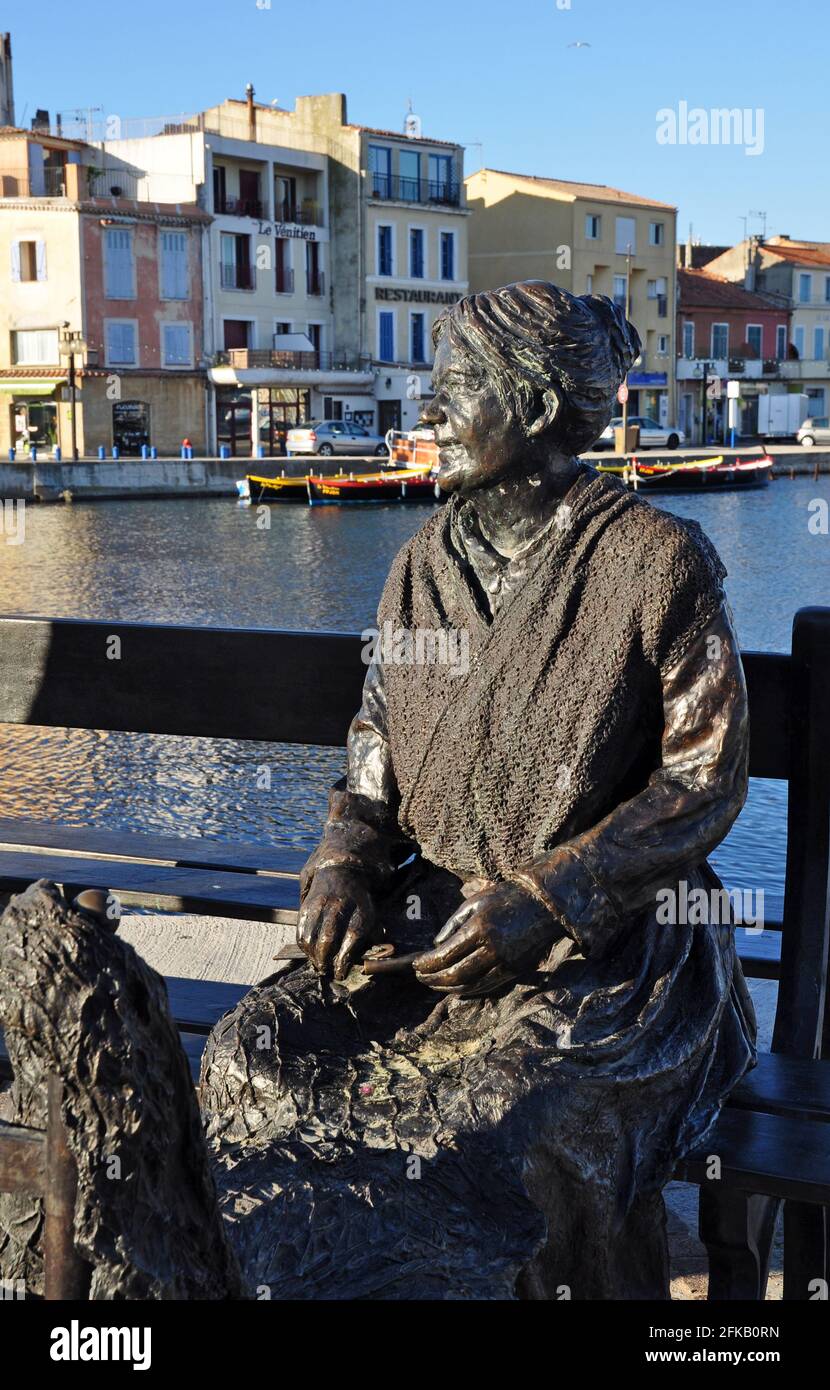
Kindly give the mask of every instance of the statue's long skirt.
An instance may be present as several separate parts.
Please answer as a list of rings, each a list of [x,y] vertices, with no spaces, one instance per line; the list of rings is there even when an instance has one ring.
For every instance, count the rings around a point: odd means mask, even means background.
[[[585,959],[568,939],[559,943],[538,973],[493,996],[469,999],[440,995],[400,976],[351,976],[345,988],[320,979],[304,964],[265,980],[216,1026],[202,1062],[202,1103],[216,1155],[222,1207],[255,1295],[278,1298],[666,1298],[669,1290],[663,1188],[682,1156],[707,1133],[728,1091],[754,1061],[755,1019],[735,955],[732,925],[660,924],[653,913],[633,916],[624,943],[603,959]],[[459,880],[418,861],[385,905],[384,923],[403,950],[426,945],[460,900]],[[688,891],[719,886],[709,866],[687,874]]]

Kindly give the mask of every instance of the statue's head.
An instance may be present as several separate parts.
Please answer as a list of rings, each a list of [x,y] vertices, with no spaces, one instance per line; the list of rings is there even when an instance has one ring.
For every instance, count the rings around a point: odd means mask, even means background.
[[[617,390],[640,351],[640,336],[608,297],[591,295],[577,297],[547,282],[530,281],[463,298],[434,323],[433,397],[423,414],[424,422],[434,425],[440,458],[439,483],[448,490],[477,488],[514,474],[534,472],[551,455],[573,456],[587,449],[599,437],[613,415]]]

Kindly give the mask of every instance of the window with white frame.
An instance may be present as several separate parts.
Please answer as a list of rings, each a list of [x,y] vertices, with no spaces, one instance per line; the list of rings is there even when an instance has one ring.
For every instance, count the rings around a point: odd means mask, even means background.
[[[718,361],[728,359],[729,323],[713,323],[711,330],[711,357]]]
[[[138,366],[138,340],[137,321],[125,319],[106,319],[104,327],[106,366]]]
[[[624,275],[614,275],[613,280],[613,298],[615,303],[624,310],[626,306],[627,292],[627,277]]]
[[[746,330],[746,341],[753,358],[760,359],[762,355],[762,344],[763,330],[761,325],[753,325],[749,324]]]
[[[798,278],[798,298],[800,303],[810,303],[812,295],[812,275],[808,273],[801,273]]]
[[[393,229],[391,225],[379,224],[377,230],[377,275],[392,276],[394,272],[393,249]]]
[[[636,253],[636,220],[633,218],[617,216],[615,220],[615,249],[618,254]]]
[[[120,299],[130,299],[135,297],[135,269],[132,232],[124,228],[106,228],[104,232],[104,293],[107,298]]]
[[[663,356],[667,355],[669,342],[668,335],[658,335],[657,342],[657,351],[658,355]]]
[[[585,219],[585,237],[589,240],[599,240],[601,237],[601,226],[602,220],[600,214],[586,214]]]
[[[586,274],[586,294],[593,294],[593,274]]]
[[[687,359],[693,359],[695,355],[695,326],[694,321],[689,320],[685,320],[683,324],[683,356]]]
[[[188,253],[188,234],[182,231],[162,230],[160,234],[161,294],[162,299],[189,299]]]
[[[193,362],[192,337],[192,325],[188,323],[164,323],[161,327],[162,365],[166,367],[191,367]]]
[[[782,360],[786,358],[787,354],[787,327],[784,323],[776,326],[776,356],[778,360]]]
[[[13,282],[25,282],[39,280],[46,280],[46,243],[42,240],[30,239],[32,240],[16,240],[11,242],[11,278]]]
[[[35,330],[18,330],[12,334],[13,360],[16,365],[51,365],[60,363],[59,348],[59,335],[57,329],[39,329]]]
[[[455,233],[451,231],[440,231],[440,279],[445,280],[455,280]]]
[[[665,245],[665,224],[662,222],[649,222],[649,244],[656,247]]]
[[[426,363],[426,317],[424,313],[419,311],[413,311],[410,317],[410,360],[414,363]]]

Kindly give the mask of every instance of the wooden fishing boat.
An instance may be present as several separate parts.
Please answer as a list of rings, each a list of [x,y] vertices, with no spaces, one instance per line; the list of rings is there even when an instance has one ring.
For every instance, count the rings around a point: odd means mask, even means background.
[[[442,496],[434,477],[429,471],[410,469],[389,469],[372,474],[335,475],[323,477],[308,476],[309,500],[314,504],[348,504],[376,502],[437,502]]]
[[[628,461],[612,464],[596,464],[599,472],[611,472],[621,476],[632,490],[653,492],[704,492],[730,490],[746,490],[766,487],[771,480],[773,461],[769,456],[736,457],[731,460],[721,455],[703,459],[664,463],[656,461],[646,463],[634,456]]]
[[[273,503],[309,503],[310,497],[307,476],[291,477],[267,477],[256,475],[246,475],[245,479],[237,483],[237,488],[242,499],[258,503],[264,502]]]

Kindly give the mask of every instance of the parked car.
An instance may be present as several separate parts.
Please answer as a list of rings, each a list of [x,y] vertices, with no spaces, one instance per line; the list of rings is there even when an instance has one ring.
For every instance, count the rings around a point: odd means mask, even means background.
[[[670,449],[675,449],[686,442],[685,432],[675,427],[663,427],[649,417],[628,416],[628,424],[640,426],[640,448],[652,447]],[[596,443],[595,448],[614,447],[614,429],[622,427],[623,421],[622,416],[613,418]]]
[[[824,445],[830,445],[830,419],[826,417],[809,417],[803,421],[796,434],[797,441],[804,447],[812,447],[817,444]]]
[[[331,421],[324,420],[291,429],[286,436],[286,451],[289,457],[297,455],[312,454],[327,456],[338,454],[363,455],[388,455],[388,446],[383,438],[350,421]]]

